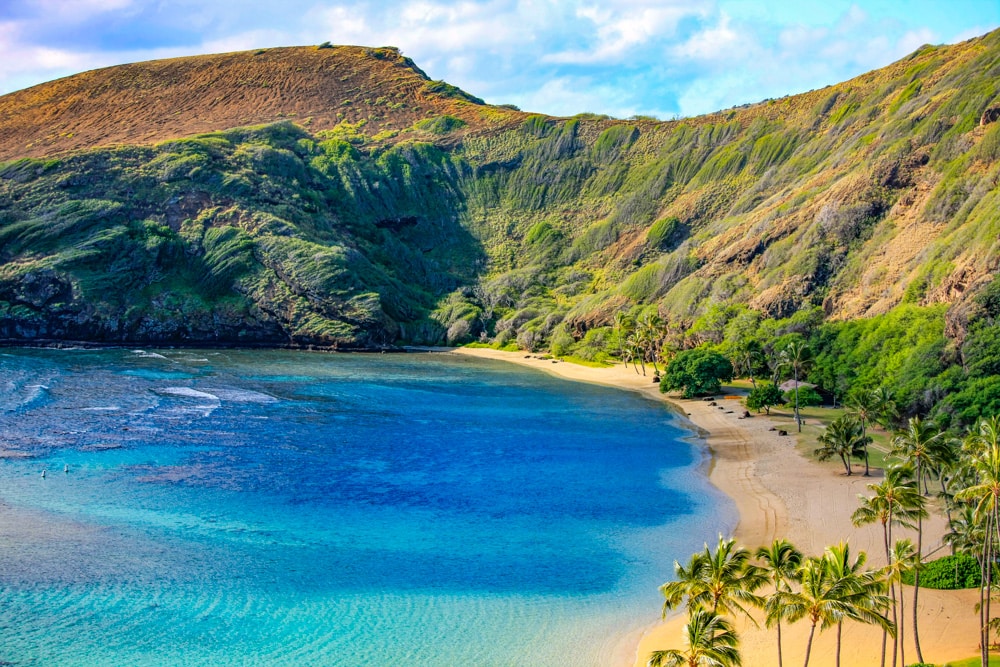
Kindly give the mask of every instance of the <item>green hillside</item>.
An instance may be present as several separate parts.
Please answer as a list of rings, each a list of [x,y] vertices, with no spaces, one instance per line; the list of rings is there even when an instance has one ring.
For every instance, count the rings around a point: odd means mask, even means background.
[[[168,81],[158,89],[164,116],[207,114],[203,78],[212,71],[214,92],[236,111],[252,97],[264,124],[185,136],[183,121],[164,129],[122,102],[130,88],[99,83],[121,80],[119,67],[90,73],[0,98],[0,153],[14,158],[0,165],[0,337],[10,342],[75,340],[115,343],[314,345],[339,348],[488,341],[599,359],[620,353],[615,320],[643,321],[654,330],[648,356],[709,342],[735,353],[753,338],[770,355],[790,336],[804,336],[817,354],[811,373],[831,393],[843,385],[874,385],[897,376],[909,406],[936,405],[964,381],[970,354],[981,361],[979,379],[993,377],[992,318],[1000,315],[988,290],[997,268],[1000,227],[1000,31],[958,45],[923,48],[891,66],[821,90],[678,121],[552,118],[489,105],[445,83],[432,81],[394,49],[290,49],[219,56],[147,64]],[[88,123],[59,116],[82,106],[51,107],[48,86],[114,96],[114,109],[130,110],[133,140],[92,132],[63,145],[52,131],[44,143],[19,143],[27,115],[68,130]],[[898,346],[892,368],[874,368],[868,356],[838,376],[843,356],[863,344]],[[324,76],[323,97],[301,87]],[[245,86],[249,70],[268,85]],[[240,113],[212,111],[220,124]],[[955,403],[952,414],[974,409]]]

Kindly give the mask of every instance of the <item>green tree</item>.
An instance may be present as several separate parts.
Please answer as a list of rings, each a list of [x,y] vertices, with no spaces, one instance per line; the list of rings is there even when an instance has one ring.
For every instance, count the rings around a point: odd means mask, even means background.
[[[909,465],[893,465],[885,468],[883,482],[867,485],[874,495],[868,497],[859,496],[862,502],[860,507],[852,514],[852,523],[857,526],[879,523],[882,525],[886,563],[891,562],[892,529],[896,525],[908,528],[915,528],[914,521],[921,515],[926,517],[925,500],[912,480]],[[890,595],[892,603],[893,624],[897,623],[895,585],[890,583]],[[884,631],[883,636],[881,665],[885,666],[887,635]],[[894,657],[896,649],[894,644]]]
[[[797,592],[787,591],[780,594],[781,602],[785,608],[785,614],[793,622],[807,618],[811,625],[805,654],[804,667],[808,667],[812,645],[817,625],[823,630],[834,624],[836,620],[846,614],[846,607],[839,599],[841,592],[834,588],[836,582],[822,559],[810,557],[804,560],[799,569],[799,578],[802,588]]]
[[[863,390],[851,393],[847,403],[848,413],[856,417],[862,426],[862,435],[867,436],[867,427],[872,424],[890,424],[894,421],[896,414],[896,407],[890,393],[884,387],[872,390]],[[865,444],[864,458],[865,462],[865,477],[870,475],[869,465],[868,440]]]
[[[783,666],[781,627],[781,621],[787,614],[786,609],[782,602],[779,594],[791,590],[789,582],[797,581],[799,568],[803,557],[802,553],[785,539],[773,540],[771,546],[761,547],[756,551],[756,558],[764,563],[760,568],[763,574],[768,578],[774,589],[774,594],[769,596],[765,605],[767,627],[776,626],[777,632],[778,656],[778,667]]]
[[[802,422],[799,410],[799,402],[798,398],[799,390],[799,378],[804,372],[810,361],[809,354],[809,348],[802,340],[794,339],[783,349],[780,355],[781,365],[792,370],[793,378],[795,384],[794,395],[794,410],[795,418],[799,432],[801,432]]]
[[[973,507],[975,521],[983,526],[983,530],[980,562],[982,569],[982,584],[980,591],[982,664],[987,665],[991,614],[990,595],[984,595],[982,590],[991,591],[993,582],[993,564],[997,556],[997,548],[1000,544],[1000,415],[979,421],[975,428],[966,436],[963,447],[968,456],[969,464],[975,475],[975,481],[955,494],[955,499],[960,502],[969,502]]]
[[[852,558],[849,545],[843,542],[835,546],[828,547],[823,556],[824,562],[837,582],[836,588],[843,590],[843,601],[848,606],[847,613],[837,619],[837,633],[835,665],[840,667],[842,626],[845,619],[850,619],[882,626],[886,630],[890,629],[888,619],[880,612],[889,606],[889,598],[885,594],[886,587],[885,582],[878,572],[865,569],[867,554],[863,551],[859,552],[856,558]]]
[[[669,363],[661,379],[660,388],[662,392],[681,390],[683,397],[690,398],[698,395],[718,393],[721,389],[721,381],[731,381],[733,377],[733,366],[727,358],[715,351],[705,348],[696,348],[679,352]]]
[[[752,554],[746,549],[737,545],[734,539],[721,537],[714,552],[706,544],[704,551],[693,555],[688,568],[675,561],[676,580],[662,585],[660,590],[665,599],[663,610],[664,615],[670,610],[676,608],[685,601],[689,610],[706,610],[716,613],[735,615],[737,611],[751,618],[748,607],[763,607],[763,600],[754,593],[766,582],[766,575],[750,562]]]
[[[692,611],[684,630],[686,648],[682,650],[674,649],[659,650],[652,653],[647,663],[648,667],[741,667],[741,659],[738,649],[739,638],[726,618],[707,610]]]
[[[818,438],[818,442],[824,446],[813,451],[823,462],[835,455],[840,457],[848,477],[852,474],[850,459],[863,457],[870,438],[864,435],[863,429],[858,421],[850,415],[843,415],[832,422]]]
[[[762,382],[754,387],[749,393],[746,399],[746,406],[751,409],[755,409],[759,413],[763,407],[768,416],[770,407],[782,404],[784,400],[783,392],[775,384],[768,382]]]
[[[897,540],[890,552],[889,564],[886,569],[887,576],[892,585],[899,584],[900,594],[898,601],[898,620],[896,637],[898,645],[900,663],[906,666],[904,645],[905,611],[904,597],[902,593],[902,580],[907,574],[915,572],[920,563],[920,557],[911,540],[907,539]],[[896,665],[896,645],[894,645],[893,658],[893,664]]]
[[[893,438],[891,454],[907,461],[913,466],[918,490],[922,481],[927,494],[926,479],[935,464],[945,458],[948,447],[945,431],[931,422],[926,422],[918,417],[913,417],[908,420],[906,429],[900,432]],[[914,573],[913,633],[918,662],[924,662],[920,645],[917,608],[919,593],[920,564],[922,557],[922,514],[917,514],[917,542],[916,547],[917,563]]]

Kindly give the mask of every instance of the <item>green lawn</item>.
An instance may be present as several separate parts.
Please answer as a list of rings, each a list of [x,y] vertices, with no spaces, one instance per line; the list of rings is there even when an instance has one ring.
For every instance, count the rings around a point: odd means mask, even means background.
[[[793,409],[782,406],[771,407],[769,417],[779,429],[783,429],[796,437],[796,447],[807,457],[815,459],[814,450],[818,448],[818,438],[829,423],[846,413],[844,408],[833,408],[821,406],[800,408],[800,413],[804,423],[801,434],[797,433]],[[874,469],[884,467],[891,444],[891,435],[880,428],[871,428],[868,434],[874,439],[869,449],[869,466]],[[729,392],[743,393],[751,388],[749,381],[739,380],[725,386]],[[852,468],[855,473],[864,473],[864,462],[852,461]],[[842,472],[843,468],[839,459],[834,458],[825,463]]]
[[[944,667],[980,667],[981,663],[981,658],[977,656],[978,657],[969,658],[964,660],[953,662],[945,663]],[[1000,667],[1000,656],[990,656],[988,663],[990,667]]]

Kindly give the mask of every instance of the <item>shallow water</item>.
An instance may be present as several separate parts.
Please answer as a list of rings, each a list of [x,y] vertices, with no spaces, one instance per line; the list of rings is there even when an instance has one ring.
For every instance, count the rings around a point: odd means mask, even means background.
[[[732,506],[706,483],[703,455],[665,406],[627,392],[555,379],[531,370],[489,361],[442,355],[351,355],[274,351],[141,350],[5,350],[0,357],[0,507],[0,660],[17,664],[142,665],[608,665],[623,647],[622,635],[659,618],[658,587],[673,565],[735,522]]]

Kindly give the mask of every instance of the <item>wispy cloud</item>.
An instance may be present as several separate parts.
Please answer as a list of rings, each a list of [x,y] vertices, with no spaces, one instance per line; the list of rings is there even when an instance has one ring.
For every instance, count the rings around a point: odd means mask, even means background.
[[[587,0],[385,0],[377,3],[364,0],[213,0],[1,0],[0,5],[0,93],[84,69],[151,58],[320,42],[398,46],[434,78],[443,78],[493,102],[514,102],[523,108],[563,115],[585,110],[616,114],[691,115],[834,83],[901,57],[926,42],[952,41],[977,35],[1000,24],[1000,8],[994,0],[952,0],[962,6],[950,10],[931,0],[917,0],[900,7],[867,0],[804,0],[800,12],[788,12],[783,5],[751,4],[743,0],[620,0],[610,3]]]

